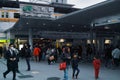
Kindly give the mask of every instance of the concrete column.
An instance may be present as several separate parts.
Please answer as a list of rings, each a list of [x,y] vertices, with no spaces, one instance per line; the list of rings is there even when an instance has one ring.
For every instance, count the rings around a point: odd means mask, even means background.
[[[10,30],[8,30],[7,33],[7,40],[11,39],[15,39],[15,35],[10,32]]]
[[[7,46],[7,48],[10,43],[14,43],[15,39],[15,35],[10,32],[10,30],[8,30],[6,34]]]
[[[75,46],[80,44],[80,39],[74,39],[73,41],[73,45],[75,45]]]
[[[104,38],[99,38],[98,41],[98,52],[102,53],[104,49],[104,40],[105,42]]]
[[[7,43],[10,44],[10,30],[8,30],[6,36],[7,34],[6,40],[7,38]]]
[[[29,28],[29,35],[28,33],[29,37],[29,44],[32,46],[30,47],[32,51],[33,49],[33,41],[32,34],[32,30],[33,29]]]
[[[93,32],[94,34],[93,29],[95,25],[93,23],[91,24],[90,33],[90,41],[92,49],[93,49],[93,43],[94,37]]]
[[[94,53],[97,53],[98,47],[96,35],[96,33],[93,33],[93,37],[94,43],[93,42],[94,45],[94,49],[93,47]]]
[[[115,45],[114,46],[118,45],[119,43],[119,37],[120,36],[116,35],[113,40],[113,43],[111,43]]]

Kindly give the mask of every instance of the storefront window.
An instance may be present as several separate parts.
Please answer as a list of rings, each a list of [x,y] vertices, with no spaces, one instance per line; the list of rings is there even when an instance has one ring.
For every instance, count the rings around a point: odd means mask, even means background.
[[[105,44],[110,44],[111,42],[111,40],[105,40]]]

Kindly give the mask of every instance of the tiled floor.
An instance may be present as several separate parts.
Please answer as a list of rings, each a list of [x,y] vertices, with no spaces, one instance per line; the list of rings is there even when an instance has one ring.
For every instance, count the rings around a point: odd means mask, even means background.
[[[17,80],[63,80],[63,71],[60,71],[59,68],[59,63],[51,64],[53,65],[48,65],[46,61],[37,62],[37,63],[33,61],[31,61],[31,71],[26,71],[27,68],[26,63],[24,59],[20,59],[19,65],[19,69],[21,73],[22,74],[18,74],[17,72]],[[80,72],[78,80],[95,80],[94,77],[94,75],[92,63],[80,63],[79,66]],[[119,68],[115,70],[105,68],[102,64],[102,66],[100,71],[100,75],[98,80],[120,80],[120,66]],[[12,80],[12,72],[11,72],[8,74],[6,79],[4,79],[2,73],[7,69],[5,64],[3,64],[7,62],[4,59],[0,59],[0,80]],[[71,78],[72,73],[72,69],[70,66],[69,71],[69,80],[72,80],[72,76]]]

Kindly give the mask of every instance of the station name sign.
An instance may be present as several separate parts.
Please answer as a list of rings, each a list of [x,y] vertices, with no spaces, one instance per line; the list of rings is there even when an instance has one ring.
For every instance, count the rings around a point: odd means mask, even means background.
[[[32,5],[30,4],[20,4],[20,15],[22,16],[29,17],[33,17],[46,18],[54,18],[53,13],[54,15],[54,7],[48,6]]]

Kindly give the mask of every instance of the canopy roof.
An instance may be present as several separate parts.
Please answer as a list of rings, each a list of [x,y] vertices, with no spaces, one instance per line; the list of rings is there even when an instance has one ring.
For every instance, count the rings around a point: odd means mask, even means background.
[[[29,26],[30,27],[36,31],[58,31],[63,32],[61,31],[65,32],[63,31],[70,32],[80,32],[89,31],[91,27],[91,22],[95,20],[96,19],[104,17],[109,16],[115,15],[120,13],[120,0],[110,0],[103,2],[86,8],[73,12],[62,17],[58,19],[54,20],[49,20],[33,18],[26,18],[21,17],[18,23],[17,22],[13,30],[12,28],[12,31],[15,31],[19,29],[20,30],[28,30]],[[108,30],[106,31],[112,32],[110,31],[120,32],[120,23],[113,25],[108,25],[112,28]],[[99,27],[95,27],[95,29],[93,30],[99,31],[99,29],[105,31],[107,30],[103,28],[105,27],[103,26]]]

